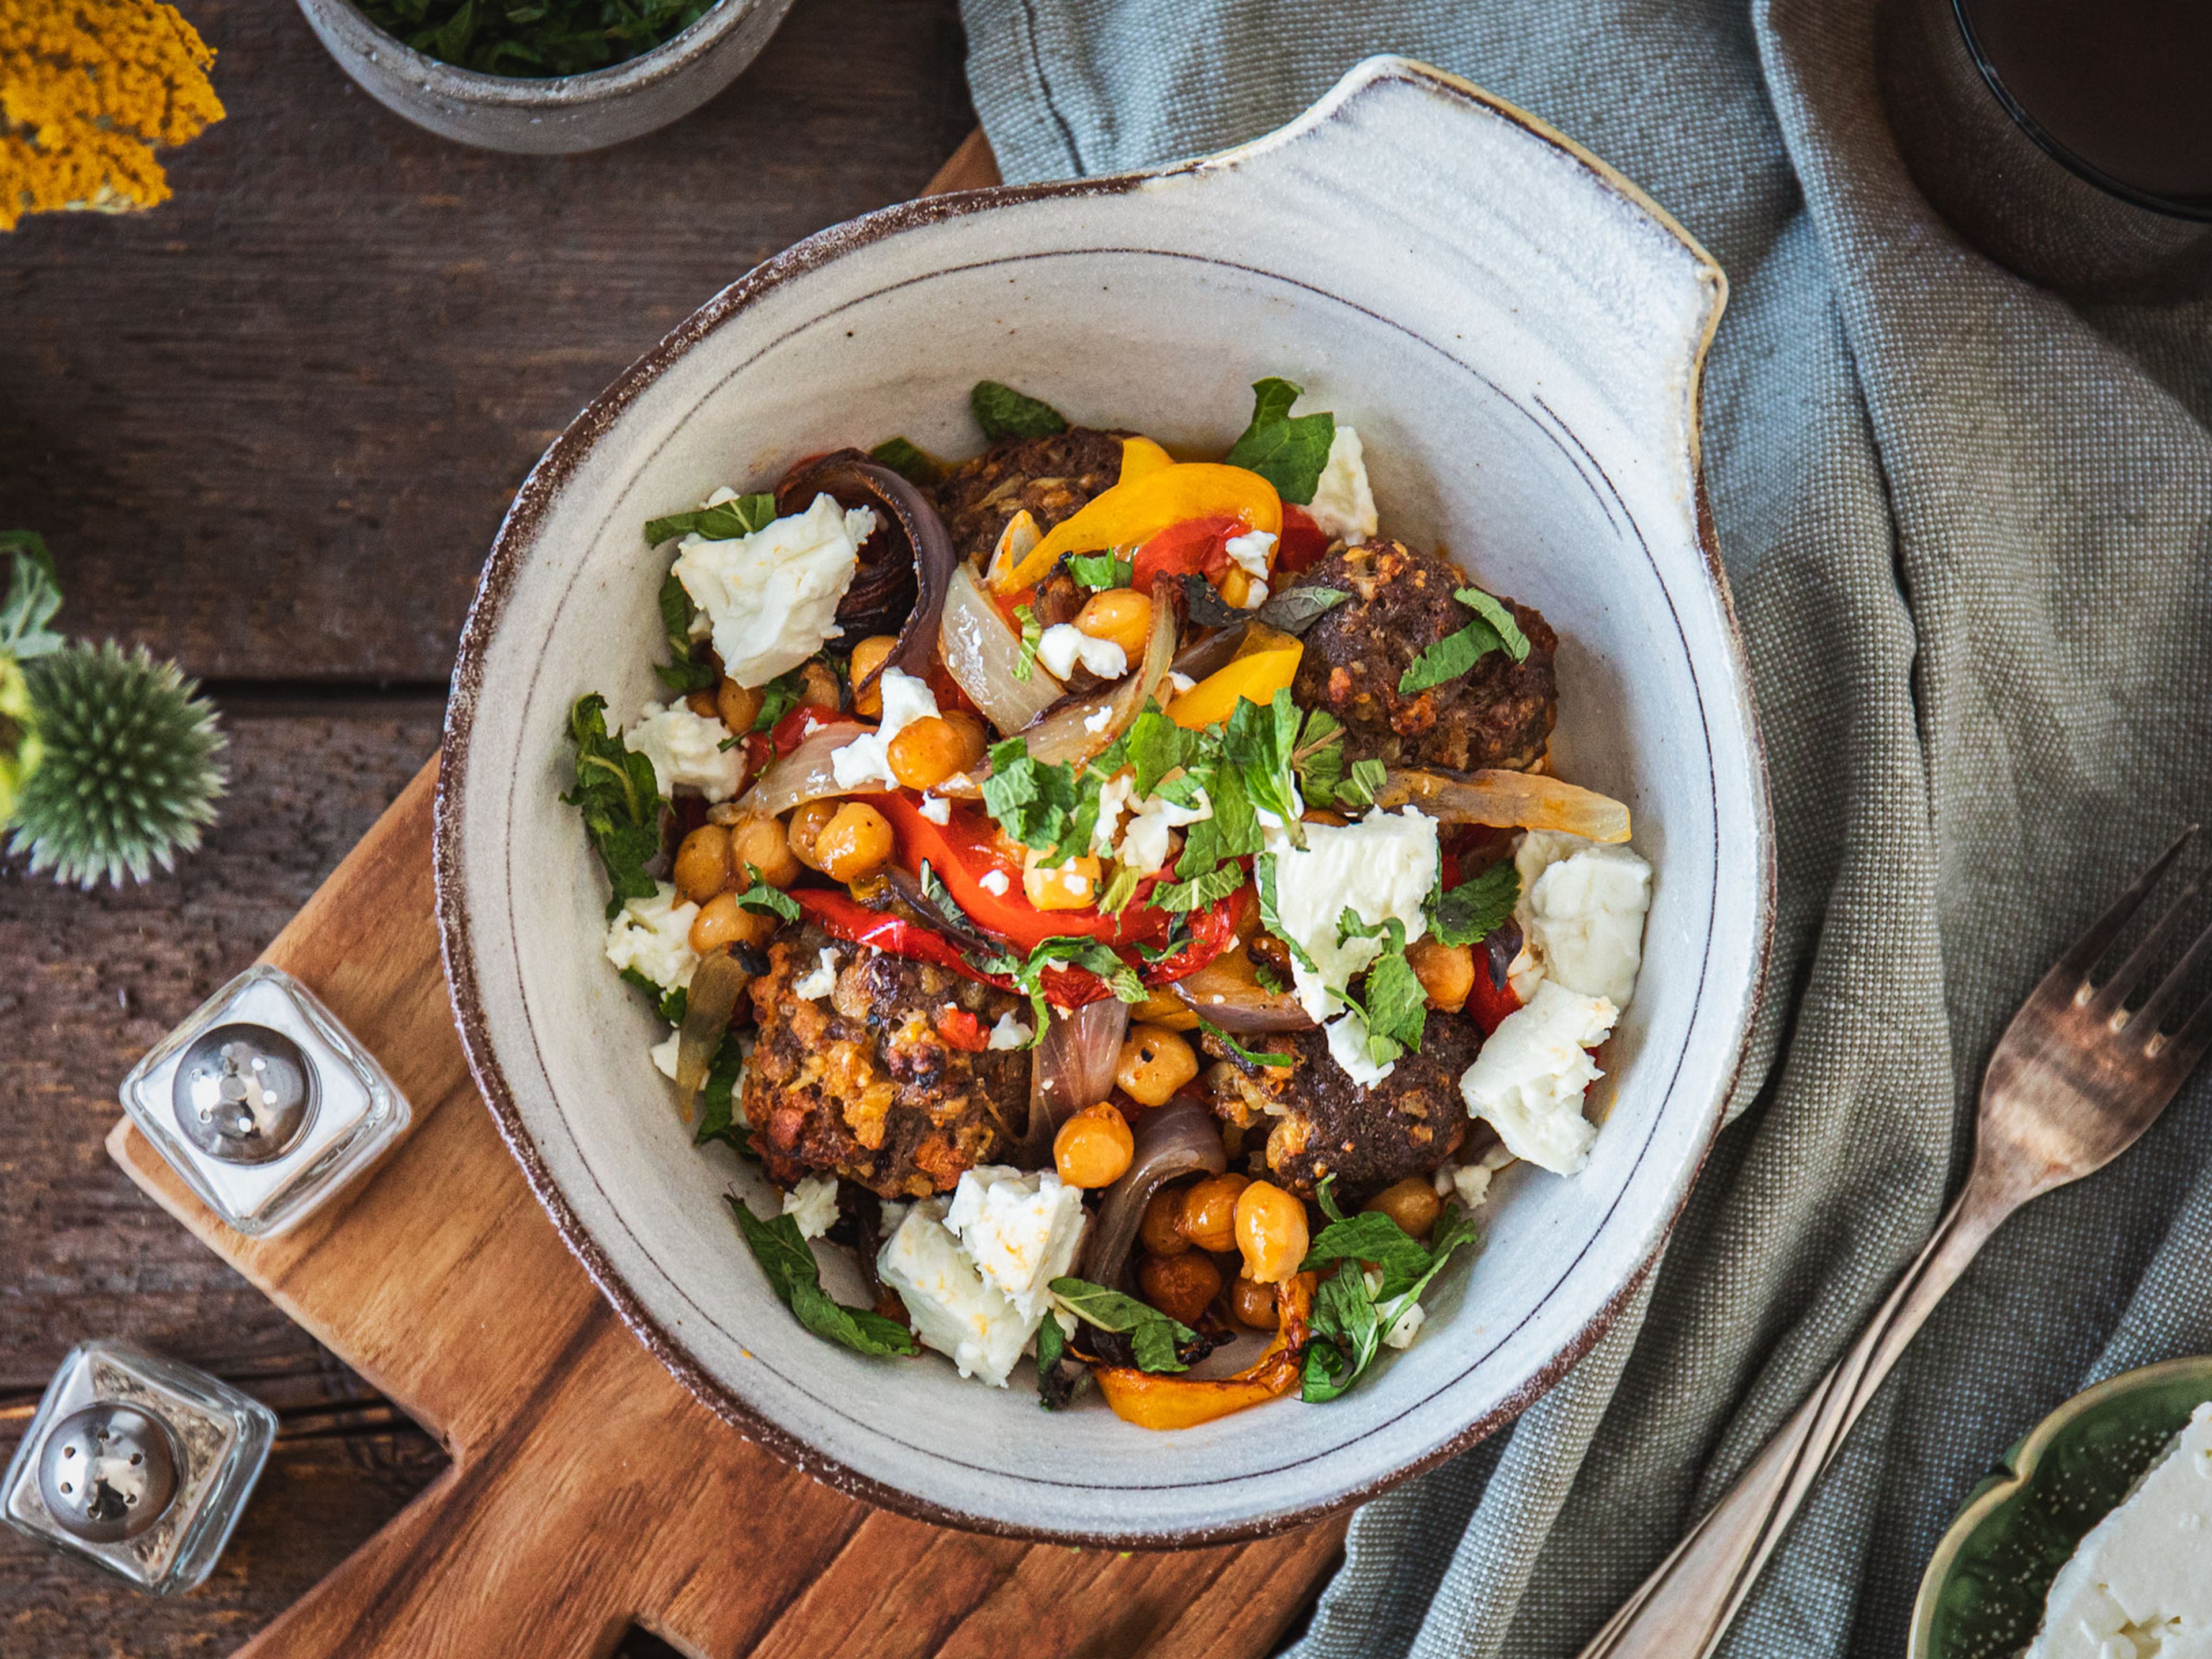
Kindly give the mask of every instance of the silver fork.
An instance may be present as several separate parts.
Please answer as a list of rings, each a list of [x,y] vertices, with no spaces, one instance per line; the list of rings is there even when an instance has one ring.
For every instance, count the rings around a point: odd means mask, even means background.
[[[2212,927],[2201,933],[2139,1009],[2130,1013],[2124,1004],[2198,889],[2193,878],[2106,981],[2094,983],[2090,974],[2197,830],[2192,824],[2156,860],[2042,979],[2012,1020],[1990,1057],[1982,1086],[1973,1161],[1966,1182],[1925,1247],[1857,1340],[1739,1480],[1582,1652],[1581,1659],[1686,1659],[1709,1655],[1718,1644],[1800,1505],[1917,1330],[1996,1228],[2027,1200],[2097,1170],[2133,1144],[2160,1113],[2212,1042],[2212,996],[2168,1030],[2189,975],[2212,947]]]

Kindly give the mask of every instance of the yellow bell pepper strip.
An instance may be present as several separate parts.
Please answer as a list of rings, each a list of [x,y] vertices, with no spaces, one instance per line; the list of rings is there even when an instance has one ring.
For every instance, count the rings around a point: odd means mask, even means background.
[[[1282,505],[1273,485],[1256,472],[1218,463],[1179,463],[1163,467],[1106,489],[1054,529],[1012,568],[994,579],[994,586],[1002,594],[1036,586],[1064,555],[1134,545],[1174,524],[1200,518],[1234,518],[1248,529],[1280,535]]]
[[[1275,1337],[1255,1364],[1225,1379],[1200,1379],[1146,1372],[1133,1368],[1099,1366],[1093,1370],[1103,1394],[1118,1416],[1137,1426],[1163,1431],[1191,1427],[1293,1392],[1300,1384],[1316,1274],[1296,1274],[1278,1291],[1279,1328]]]
[[[1140,435],[1133,435],[1123,440],[1122,457],[1117,484],[1127,484],[1143,477],[1173,465],[1172,457],[1156,441]]]
[[[1170,703],[1164,712],[1176,724],[1193,731],[1226,723],[1241,697],[1265,705],[1271,702],[1277,690],[1289,688],[1295,681],[1302,659],[1303,643],[1296,637],[1255,623],[1249,625],[1247,637],[1230,662]]]

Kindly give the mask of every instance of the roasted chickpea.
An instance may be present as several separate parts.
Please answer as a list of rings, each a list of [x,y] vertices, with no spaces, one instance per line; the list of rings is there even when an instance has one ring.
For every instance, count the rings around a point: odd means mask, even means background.
[[[1294,1275],[1307,1253],[1310,1243],[1308,1220],[1304,1204],[1293,1195],[1268,1182],[1255,1182],[1244,1188],[1237,1199],[1234,1213],[1236,1240],[1244,1263],[1244,1276],[1261,1285],[1281,1284]]]
[[[1095,1188],[1108,1186],[1127,1171],[1133,1154],[1133,1135],[1121,1113],[1111,1103],[1100,1103],[1073,1115],[1058,1130],[1054,1141],[1054,1164],[1062,1181],[1073,1188]]]
[[[672,869],[674,884],[684,897],[701,905],[732,885],[735,871],[732,860],[731,831],[721,826],[707,823],[686,836],[678,849]]]
[[[1048,853],[1032,848],[1024,852],[1024,895],[1033,907],[1045,910],[1087,908],[1096,905],[1101,893],[1101,861],[1097,856],[1087,854],[1071,858],[1058,866],[1048,862]]]
[[[1270,1331],[1279,1328],[1279,1320],[1276,1288],[1273,1284],[1263,1284],[1240,1274],[1231,1283],[1229,1307],[1231,1316],[1238,1323],[1254,1330]]]
[[[719,894],[702,905],[690,928],[689,939],[693,950],[702,955],[729,947],[762,944],[776,928],[775,917],[738,908],[733,890]]]
[[[1440,1212],[1442,1201],[1429,1176],[1411,1176],[1389,1188],[1367,1201],[1363,1210],[1386,1214],[1408,1235],[1419,1239],[1430,1232]]]
[[[716,698],[712,692],[702,690],[689,694],[684,700],[686,706],[691,713],[706,719],[719,719],[719,708]]]
[[[786,832],[787,841],[793,855],[802,863],[818,871],[822,869],[816,850],[820,832],[836,815],[842,803],[832,798],[807,802],[792,811]]]
[[[1138,1282],[1143,1298],[1154,1308],[1188,1326],[1195,1326],[1222,1288],[1222,1273],[1209,1257],[1195,1251],[1172,1257],[1145,1256],[1139,1264]]]
[[[1178,1228],[1184,1195],[1179,1188],[1162,1188],[1148,1202],[1140,1223],[1139,1238],[1145,1249],[1153,1255],[1164,1257],[1180,1255],[1192,1247]]]
[[[898,643],[895,635],[875,635],[862,640],[854,647],[848,665],[849,679],[854,689],[854,713],[869,719],[881,719],[882,700],[879,687],[871,685],[864,692],[860,689],[864,682],[884,663]]]
[[[890,824],[878,810],[863,803],[848,801],[842,805],[818,833],[814,844],[817,866],[836,881],[850,883],[871,875],[888,861],[893,849],[894,837]]]
[[[724,677],[715,693],[716,709],[724,723],[731,732],[742,735],[751,731],[763,705],[764,695],[761,689],[741,687],[734,679]]]
[[[925,717],[903,726],[888,746],[888,757],[892,773],[903,787],[927,791],[964,768],[966,746],[960,733],[943,717]]]
[[[768,884],[780,889],[788,888],[799,877],[799,866],[782,823],[773,817],[749,812],[738,818],[729,828],[731,862],[742,890],[748,881],[747,866],[757,868]]]
[[[981,717],[965,709],[945,710],[940,716],[952,728],[960,745],[960,761],[956,771],[971,771],[982,762],[990,744],[990,737]]]
[[[1128,1031],[1118,1056],[1115,1083],[1133,1099],[1149,1108],[1163,1105],[1197,1075],[1199,1063],[1188,1041],[1176,1032],[1159,1025],[1135,1024]]]
[[[1131,663],[1138,662],[1144,654],[1152,628],[1152,609],[1151,598],[1129,588],[1116,588],[1095,592],[1073,619],[1075,628],[1087,635],[1119,645]]]
[[[1426,994],[1429,1007],[1457,1012],[1465,1004],[1474,985],[1474,963],[1471,948],[1465,945],[1447,945],[1428,938],[1407,946],[1407,958]]]
[[[799,698],[801,703],[833,714],[842,708],[842,694],[836,675],[827,665],[817,660],[811,660],[800,669],[802,685]]]
[[[1231,1173],[1204,1178],[1188,1188],[1183,1194],[1180,1228],[1185,1237],[1201,1250],[1226,1252],[1237,1249],[1234,1212],[1239,1197],[1249,1182],[1244,1176]]]

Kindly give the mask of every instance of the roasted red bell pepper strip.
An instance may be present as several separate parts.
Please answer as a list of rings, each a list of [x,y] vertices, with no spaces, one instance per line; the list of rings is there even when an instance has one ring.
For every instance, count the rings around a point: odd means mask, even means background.
[[[1507,1016],[1517,1011],[1522,1005],[1509,981],[1502,986],[1492,985],[1487,954],[1478,945],[1475,951],[1474,984],[1465,1007],[1466,1013],[1477,1024],[1486,1038],[1493,1034]]]
[[[1331,538],[1323,532],[1304,507],[1285,502],[1282,528],[1273,568],[1273,577],[1278,586],[1285,578],[1307,571],[1326,554]]]
[[[1193,520],[1171,526],[1144,543],[1134,557],[1132,586],[1139,593],[1149,592],[1155,577],[1196,574],[1212,579],[1228,568],[1231,562],[1225,543],[1249,528],[1240,518],[1223,516]]]
[[[989,1035],[976,1015],[967,1010],[957,1007],[947,1007],[939,1011],[933,1023],[938,1035],[950,1047],[969,1052],[982,1052],[989,1047]]]
[[[836,717],[811,704],[802,703],[788,711],[773,727],[770,737],[775,755],[781,758],[792,753],[816,726],[828,723]]]
[[[1242,890],[1191,915],[1190,941],[1174,954],[1144,966],[1140,972],[1146,986],[1157,988],[1188,975],[1205,966],[1237,944],[1237,921],[1246,893]]]

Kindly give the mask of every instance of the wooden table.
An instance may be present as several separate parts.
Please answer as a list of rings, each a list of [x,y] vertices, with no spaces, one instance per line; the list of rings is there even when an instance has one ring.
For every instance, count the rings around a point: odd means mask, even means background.
[[[40,529],[61,561],[70,632],[143,642],[204,678],[227,718],[232,781],[221,825],[177,874],[139,889],[85,895],[0,873],[0,1461],[66,1348],[88,1335],[127,1335],[236,1380],[279,1410],[284,1431],[251,1510],[209,1587],[179,1601],[150,1602],[0,1531],[0,1647],[11,1659],[228,1653],[368,1537],[441,1467],[438,1448],[155,1208],[103,1155],[118,1079],[136,1057],[261,949],[435,747],[457,631],[491,533],[526,467],[580,404],[690,310],[751,264],[819,227],[917,192],[971,129],[955,0],[802,0],[763,58],[723,97],[674,127],[609,152],[574,158],[501,157],[438,142],[374,106],[328,60],[294,9],[269,0],[183,0],[219,57],[214,77],[229,118],[168,162],[176,200],[143,216],[33,219],[0,242],[0,526]],[[668,1651],[635,1636],[625,1652]]]

